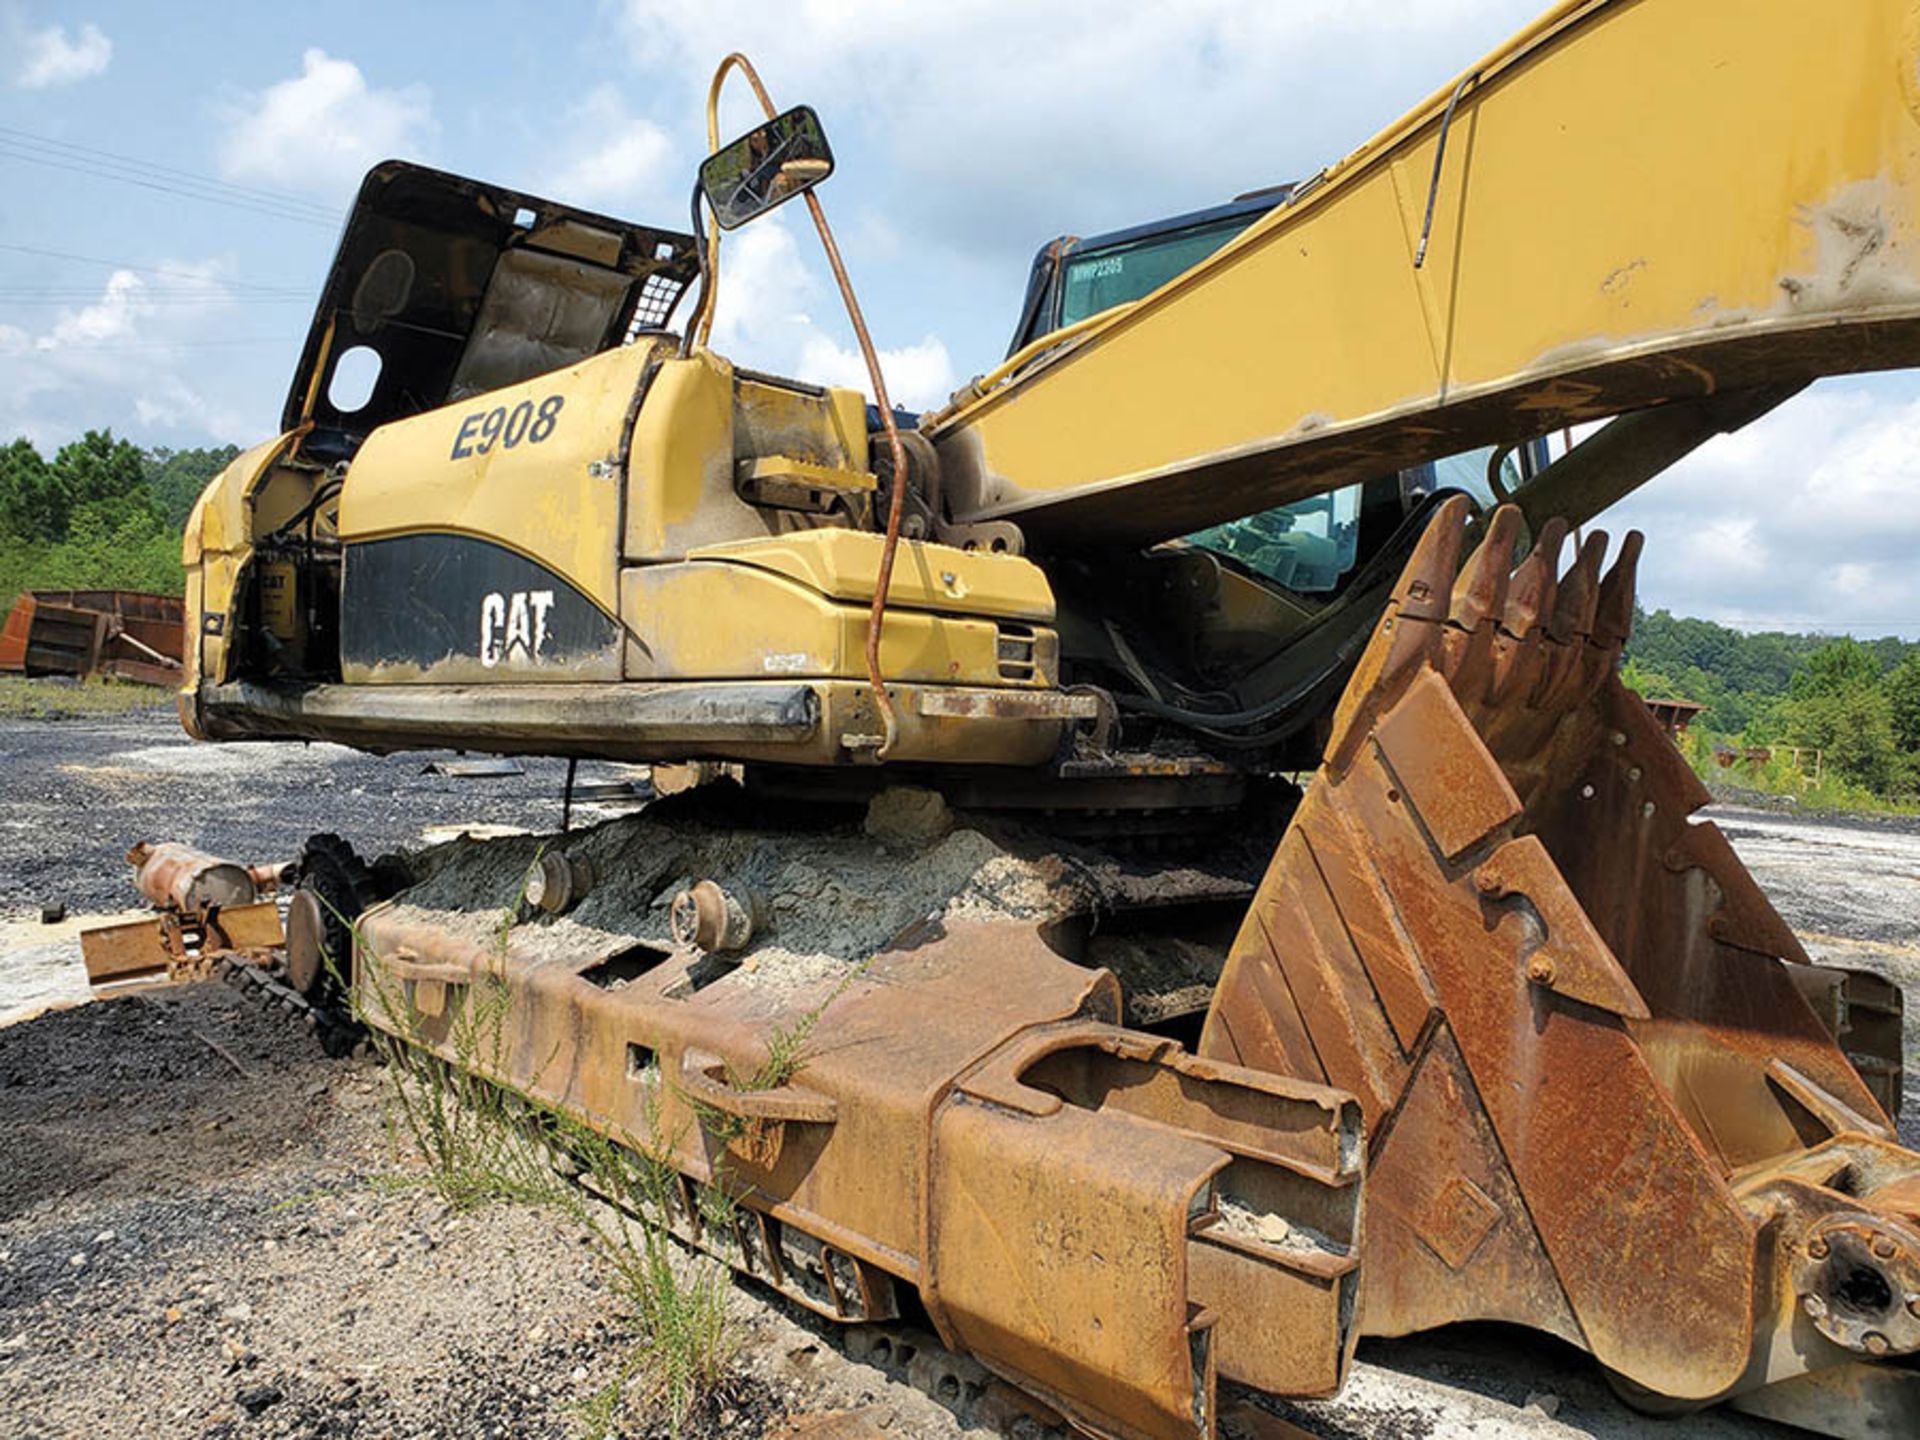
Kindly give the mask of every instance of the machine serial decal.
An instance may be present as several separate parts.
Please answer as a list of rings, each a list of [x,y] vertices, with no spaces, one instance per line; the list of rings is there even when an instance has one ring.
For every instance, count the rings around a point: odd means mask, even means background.
[[[508,596],[493,591],[483,598],[480,613],[480,662],[492,669],[504,658],[523,658],[537,662],[547,637],[547,618],[554,602],[554,591],[544,590],[517,591]]]
[[[536,404],[530,398],[511,407],[497,406],[487,411],[475,411],[462,418],[450,451],[450,459],[462,459],[488,453],[496,447],[511,449],[522,443],[535,444],[543,442],[552,435],[564,404],[564,395],[551,394]]]

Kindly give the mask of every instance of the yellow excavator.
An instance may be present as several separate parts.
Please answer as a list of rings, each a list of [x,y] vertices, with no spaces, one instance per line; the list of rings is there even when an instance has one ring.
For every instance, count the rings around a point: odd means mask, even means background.
[[[1690,819],[1708,795],[1619,675],[1640,538],[1608,567],[1594,517],[1710,438],[1762,415],[1819,376],[1920,365],[1920,13],[1906,0],[1567,0],[1327,170],[1205,213],[1042,249],[1008,358],[929,415],[895,410],[874,364],[871,395],[749,371],[708,346],[726,231],[794,197],[810,208],[871,364],[872,348],[815,192],[834,160],[812,109],[777,110],[752,78],[769,119],[700,167],[692,233],[655,229],[396,161],[369,173],[349,220],[275,438],[213,481],[186,527],[190,644],[180,713],[196,737],[724,764],[730,778],[653,806],[636,835],[603,825],[513,851],[532,877],[514,923],[460,901],[445,869],[387,884],[330,845],[312,857],[288,918],[288,973],[317,988],[338,958],[365,1019],[671,1164],[667,1222],[803,1304],[853,1324],[907,1314],[1093,1434],[1213,1434],[1219,1377],[1285,1396],[1336,1390],[1359,1339],[1478,1319],[1532,1327],[1589,1351],[1633,1404],[1668,1412],[1721,1401],[1837,1436],[1920,1434],[1920,1156],[1898,1143],[1898,990],[1814,965],[1713,825]],[[918,901],[913,923],[774,984],[750,937],[782,934],[749,892],[766,866],[845,852]],[[949,822],[995,847],[960,893],[922,894]],[[1052,884],[1043,906],[983,905],[983,874]],[[480,1064],[457,1038],[487,996],[507,1040]],[[701,1222],[707,1188],[740,1202],[726,1235]],[[773,1063],[803,1017],[805,1064]],[[1590,434],[1555,457],[1540,439],[1577,425]],[[938,814],[916,843],[889,821]],[[641,901],[586,909],[630,880]]]

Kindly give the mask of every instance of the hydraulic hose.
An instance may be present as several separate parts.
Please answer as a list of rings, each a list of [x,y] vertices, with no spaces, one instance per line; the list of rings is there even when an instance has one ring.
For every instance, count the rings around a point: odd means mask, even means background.
[[[866,365],[893,462],[893,477],[885,534],[870,612],[865,651],[867,678],[882,725],[882,738],[876,754],[883,761],[892,752],[898,737],[898,719],[880,669],[880,645],[887,599],[896,556],[909,471],[878,357],[841,256],[817,195],[810,189],[803,195],[847,311]],[[779,114],[749,59],[736,51],[725,57],[716,70],[707,98],[707,119],[710,153],[719,149],[717,106],[722,83],[730,70],[737,68],[744,74],[770,121]],[[697,346],[704,348],[710,335],[717,296],[719,229],[717,219],[708,231],[700,306],[688,328]]]

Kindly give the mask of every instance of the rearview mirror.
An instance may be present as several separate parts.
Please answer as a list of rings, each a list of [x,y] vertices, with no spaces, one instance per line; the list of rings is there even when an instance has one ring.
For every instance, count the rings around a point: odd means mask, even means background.
[[[833,158],[819,120],[811,107],[802,105],[783,113],[709,156],[700,167],[698,181],[719,226],[730,230],[770,210],[819,183],[832,173]]]

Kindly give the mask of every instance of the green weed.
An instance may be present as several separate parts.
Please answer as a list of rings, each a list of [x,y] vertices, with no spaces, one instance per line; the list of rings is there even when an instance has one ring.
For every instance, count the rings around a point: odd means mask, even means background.
[[[510,1074],[507,1021],[512,999],[503,977],[486,973],[447,989],[443,1045],[452,1050],[451,1062],[429,1051],[428,1018],[374,967],[366,967],[353,1003],[387,1064],[389,1134],[424,1162],[426,1183],[453,1209],[503,1202],[546,1207],[584,1231],[634,1337],[612,1380],[581,1407],[580,1420],[593,1440],[617,1434],[625,1420],[660,1416],[677,1436],[702,1403],[726,1385],[742,1341],[730,1305],[731,1273],[723,1258],[685,1248],[672,1230],[677,1215],[724,1256],[733,1244],[736,1205],[719,1184],[701,1188],[697,1197],[666,1160],[681,1137],[665,1133],[657,1103],[663,1084],[655,1070],[645,1080],[640,1135],[607,1136],[545,1103],[490,1080]],[[495,953],[503,962],[526,891],[525,876],[495,930]],[[805,1040],[779,1046],[783,1054]]]

